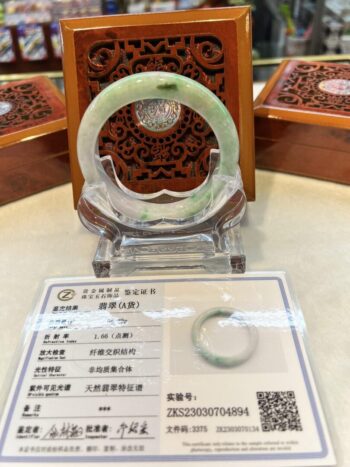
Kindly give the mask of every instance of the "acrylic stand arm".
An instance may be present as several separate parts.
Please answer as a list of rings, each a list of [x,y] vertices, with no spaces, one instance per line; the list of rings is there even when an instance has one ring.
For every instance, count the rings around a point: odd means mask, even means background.
[[[240,174],[238,170],[235,179],[230,180],[233,188],[232,195],[215,215],[199,223],[193,227],[164,232],[156,232],[134,229],[109,218],[99,209],[102,200],[96,197],[96,207],[83,195],[80,200],[78,209],[81,220],[88,229],[101,236],[93,262],[94,273],[98,277],[105,277],[119,275],[138,274],[143,271],[172,273],[176,272],[235,273],[245,272],[245,257],[242,244],[239,224],[245,210],[246,200],[242,187]],[[213,175],[220,154],[218,150],[212,151],[208,179]]]

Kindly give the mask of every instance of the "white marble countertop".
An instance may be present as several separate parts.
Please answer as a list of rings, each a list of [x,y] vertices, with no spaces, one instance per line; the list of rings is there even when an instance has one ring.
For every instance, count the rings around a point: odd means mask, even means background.
[[[303,311],[308,329],[309,344],[322,398],[329,421],[338,459],[338,466],[350,467],[350,235],[350,187],[346,186],[288,175],[257,171],[257,201],[249,204],[248,211],[243,223],[243,240],[246,248],[248,270],[283,270],[287,271]],[[92,275],[91,261],[97,244],[97,238],[82,227],[72,206],[71,185],[65,185],[4,206],[0,208],[0,255],[1,259],[0,276],[1,309],[0,314],[0,385],[4,382],[22,330],[24,322],[43,280],[48,277],[84,275]]]

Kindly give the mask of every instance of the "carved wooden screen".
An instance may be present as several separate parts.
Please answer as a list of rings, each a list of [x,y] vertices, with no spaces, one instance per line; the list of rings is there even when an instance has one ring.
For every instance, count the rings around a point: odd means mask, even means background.
[[[180,191],[193,189],[203,182],[208,173],[208,161],[211,148],[217,147],[215,136],[204,120],[190,109],[173,102],[166,101],[166,107],[161,112],[162,101],[147,103],[145,101],[125,107],[110,119],[101,133],[99,147],[101,155],[112,154],[118,177],[127,188],[140,193],[151,193],[166,189]],[[166,71],[180,74],[196,80],[210,89],[225,103],[224,92],[224,73],[225,57],[221,41],[215,36],[179,36],[151,39],[133,39],[127,40],[109,39],[95,42],[91,45],[84,64],[87,69],[89,92],[91,98],[95,97],[105,86],[118,79],[136,73],[148,71]],[[158,107],[159,119],[156,110],[149,109],[150,105]],[[79,40],[85,40],[83,32]]]
[[[233,117],[239,133],[245,160],[241,167],[249,198],[254,198],[254,170],[253,157],[250,39],[245,26],[250,14],[246,7],[230,9],[114,17],[91,20],[63,20],[62,25],[65,54],[64,61],[68,114],[74,114],[69,119],[73,177],[76,170],[75,140],[78,122],[92,99],[110,83],[129,75],[145,71],[164,71],[182,74],[201,83],[215,93],[225,104]],[[151,193],[166,189],[177,191],[187,191],[199,186],[207,175],[210,150],[217,146],[214,134],[203,119],[190,109],[172,102],[163,103],[161,117],[152,124],[150,117],[159,114],[159,107],[154,109],[154,102],[143,101],[123,108],[108,121],[101,132],[99,142],[100,155],[112,155],[118,177],[128,189],[142,193]],[[240,69],[239,64],[243,56],[245,61]],[[79,109],[78,118],[76,114],[77,104]]]
[[[40,77],[33,79],[15,82],[0,86],[0,137],[48,123],[54,121],[65,118],[65,107],[57,92],[47,78]],[[29,132],[27,136],[31,136]]]
[[[334,64],[318,62],[314,62],[290,61],[284,69],[276,85],[267,97],[264,103],[265,105],[291,109],[333,114],[350,116],[350,66],[343,64]]]

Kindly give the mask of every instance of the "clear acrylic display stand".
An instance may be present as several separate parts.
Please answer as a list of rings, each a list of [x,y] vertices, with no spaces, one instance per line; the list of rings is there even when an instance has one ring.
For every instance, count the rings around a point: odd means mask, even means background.
[[[78,152],[80,164],[86,181],[78,205],[79,216],[84,226],[101,237],[92,263],[96,277],[104,277],[135,274],[196,272],[215,273],[245,272],[245,261],[240,232],[240,221],[245,211],[246,203],[238,162],[238,139],[236,129],[229,113],[217,97],[203,86],[187,78],[163,72],[135,74],[110,85],[95,98],[83,118],[78,137]],[[141,98],[170,98],[191,106],[211,125],[219,144],[219,150],[211,150],[208,176],[200,186],[188,192],[176,192],[165,190],[149,195],[136,193],[125,187],[118,179],[111,156],[100,157],[92,143],[96,143],[100,128],[109,116],[120,107]],[[128,98],[123,95],[123,84],[131,94]]]

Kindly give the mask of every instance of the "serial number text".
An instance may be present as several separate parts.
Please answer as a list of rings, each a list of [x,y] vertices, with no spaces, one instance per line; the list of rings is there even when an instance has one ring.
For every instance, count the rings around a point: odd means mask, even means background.
[[[175,407],[177,408],[167,408],[167,417],[170,418],[198,417],[237,417],[250,416],[248,407],[179,407],[181,408]]]

